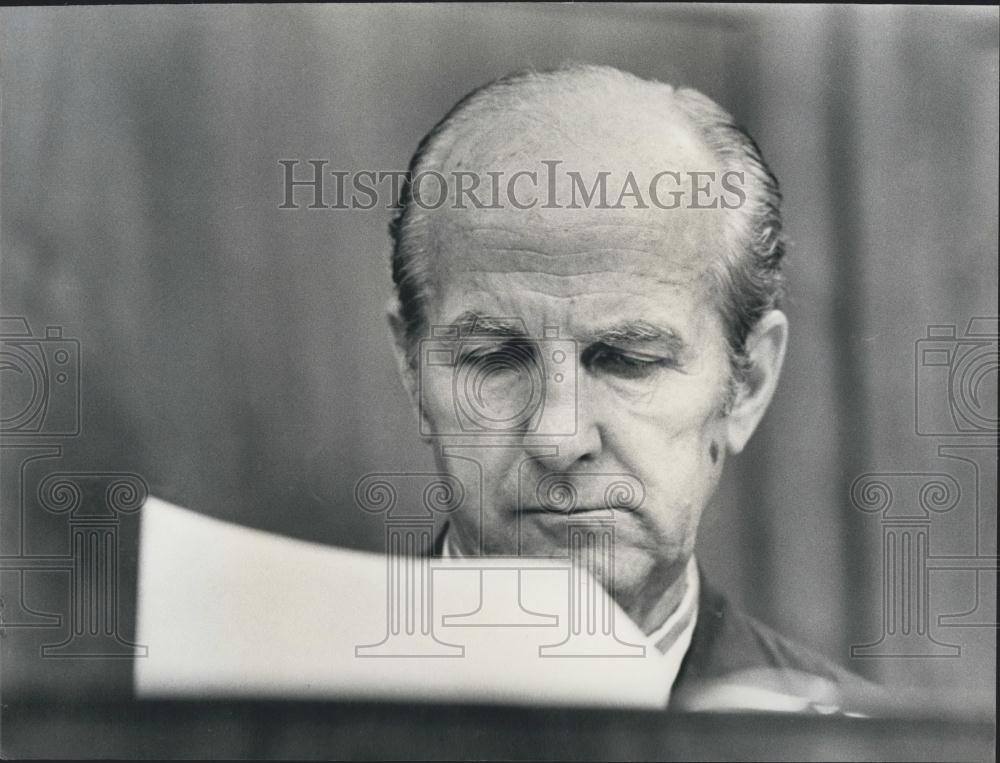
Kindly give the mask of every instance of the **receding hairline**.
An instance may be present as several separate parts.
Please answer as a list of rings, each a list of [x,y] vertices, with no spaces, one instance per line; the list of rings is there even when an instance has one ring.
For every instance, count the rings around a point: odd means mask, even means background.
[[[606,67],[579,65],[548,72],[525,71],[486,85],[460,101],[441,122],[417,166],[420,172],[436,171],[445,175],[457,169],[482,173],[488,170],[506,171],[506,177],[518,169],[541,170],[540,160],[565,160],[559,171],[581,170],[589,185],[599,169],[614,172],[608,187],[618,189],[625,174],[634,170],[644,188],[652,175],[662,170],[723,172],[724,162],[709,145],[686,109],[685,90]],[[426,297],[434,296],[440,275],[437,237],[455,232],[451,224],[461,225],[466,213],[449,209],[447,205],[439,209],[415,211],[422,221],[412,241],[425,259],[423,289]],[[666,233],[680,217],[705,213],[680,210],[650,209],[554,211],[554,224],[564,228],[575,215],[600,215],[610,224],[648,225]],[[719,238],[706,243],[705,258],[699,263],[700,277],[708,283],[716,256],[711,250],[736,243],[738,236],[722,221],[717,228]],[[521,134],[515,128],[522,125],[537,128]],[[506,213],[519,217],[523,211],[507,209]],[[504,210],[491,213],[503,219]]]
[[[699,91],[644,78],[606,66],[572,65],[549,71],[520,71],[484,85],[461,99],[422,141],[410,165],[411,175],[446,164],[457,140],[476,137],[475,127],[482,128],[483,119],[500,111],[510,116],[493,127],[505,140],[515,118],[541,119],[533,112],[540,111],[550,125],[565,122],[551,112],[556,107],[576,103],[593,104],[602,97],[642,110],[652,122],[656,115],[668,116],[674,126],[683,125],[683,132],[723,169],[744,172],[748,202],[735,214],[727,215],[724,234],[727,252],[709,263],[720,292],[720,306],[729,324],[734,350],[739,350],[749,317],[780,302],[783,280],[780,270],[783,248],[777,184],[752,138],[736,125],[731,115]],[[418,331],[430,280],[428,270],[427,214],[404,197],[404,206],[393,226],[396,245],[393,276],[409,328]],[[629,128],[631,111],[603,109],[595,122],[605,128],[619,124]],[[745,297],[733,289],[737,284],[753,292]]]
[[[612,161],[632,159],[646,168],[668,169],[679,153],[700,154],[696,161],[708,165],[722,162],[704,139],[689,111],[686,90],[607,67],[576,65],[546,72],[524,71],[483,86],[459,102],[439,124],[421,157],[420,170],[480,169],[484,166],[535,159],[562,159],[559,155],[545,156],[544,151],[569,154],[599,151]]]

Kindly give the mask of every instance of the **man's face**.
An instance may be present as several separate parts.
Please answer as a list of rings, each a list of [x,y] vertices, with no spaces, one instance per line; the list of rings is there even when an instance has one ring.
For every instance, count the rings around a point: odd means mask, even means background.
[[[465,554],[566,555],[567,520],[586,516],[587,510],[605,509],[604,488],[620,474],[641,482],[646,498],[632,511],[594,511],[592,515],[615,519],[615,595],[626,605],[640,602],[646,581],[659,579],[658,592],[678,577],[693,549],[700,517],[718,482],[724,457],[726,418],[724,412],[730,372],[723,322],[704,269],[724,243],[722,212],[699,210],[469,210],[435,211],[429,230],[436,284],[427,317],[428,325],[470,324],[483,317],[488,329],[462,343],[468,362],[484,363],[525,348],[502,319],[520,319],[540,359],[545,355],[546,327],[559,327],[559,338],[575,341],[576,387],[548,384],[544,400],[548,431],[510,435],[455,435],[455,369],[421,368],[421,414],[427,427],[437,434],[439,468],[463,480],[468,496],[482,491],[482,506],[474,500],[451,517],[453,538]],[[518,410],[531,383],[509,363],[495,362],[474,403],[498,414]],[[570,515],[544,509],[534,488],[556,472],[578,492],[577,509]]]

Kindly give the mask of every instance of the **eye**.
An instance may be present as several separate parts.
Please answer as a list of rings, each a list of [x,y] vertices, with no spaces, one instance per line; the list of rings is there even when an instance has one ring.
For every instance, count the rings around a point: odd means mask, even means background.
[[[531,345],[523,342],[508,342],[492,342],[476,344],[467,344],[462,347],[459,357],[459,363],[479,366],[486,365],[497,367],[497,370],[520,371],[524,365],[528,365],[534,362],[534,355]]]
[[[628,351],[605,344],[599,344],[585,350],[581,359],[584,366],[590,370],[611,375],[625,379],[643,379],[651,376],[663,368],[669,368],[675,365],[672,359],[632,351]]]

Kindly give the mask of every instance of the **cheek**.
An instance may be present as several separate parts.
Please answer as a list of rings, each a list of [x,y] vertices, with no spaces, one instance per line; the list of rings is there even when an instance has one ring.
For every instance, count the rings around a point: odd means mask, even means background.
[[[646,397],[631,401],[620,401],[616,408],[622,416],[622,429],[641,432],[642,436],[662,447],[691,447],[697,441],[715,434],[722,422],[726,391],[724,382],[720,380],[721,374],[713,373],[687,377],[676,376],[667,378]]]
[[[504,548],[516,535],[516,526],[509,510],[513,503],[517,488],[518,462],[523,455],[519,447],[505,447],[499,442],[477,446],[457,439],[453,443],[446,437],[437,442],[442,447],[436,448],[436,461],[438,469],[459,480],[465,490],[465,499],[460,507],[449,515],[449,520],[475,548],[482,527],[485,543]]]
[[[662,396],[660,405],[632,411],[619,418],[613,431],[612,442],[619,458],[651,487],[661,500],[679,505],[690,503],[699,508],[713,488],[720,474],[724,424],[720,408],[721,400],[718,395],[705,395],[704,391],[690,396]]]
[[[418,377],[419,390],[418,399],[421,414],[427,420],[433,434],[446,437],[455,433],[455,385],[453,368],[449,367],[437,367],[424,363],[420,369]]]

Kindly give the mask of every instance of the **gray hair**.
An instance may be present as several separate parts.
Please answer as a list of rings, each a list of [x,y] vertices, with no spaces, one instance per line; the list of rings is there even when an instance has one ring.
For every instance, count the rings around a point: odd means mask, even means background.
[[[393,239],[392,276],[411,352],[425,331],[425,310],[429,292],[430,264],[426,255],[426,211],[415,205],[409,180],[438,167],[448,151],[458,130],[476,117],[502,108],[515,110],[536,109],[540,99],[558,92],[564,97],[594,97],[593,91],[624,88],[659,89],[685,115],[725,171],[744,172],[746,199],[739,214],[726,215],[729,244],[708,270],[716,284],[720,310],[725,324],[735,380],[742,380],[746,365],[744,349],[747,336],[762,316],[781,304],[784,292],[782,265],[784,254],[779,185],[753,139],[717,104],[696,90],[646,80],[607,66],[573,65],[546,72],[529,70],[511,74],[476,89],[459,101],[421,141],[409,167],[408,181],[403,185],[400,209],[389,227]]]

